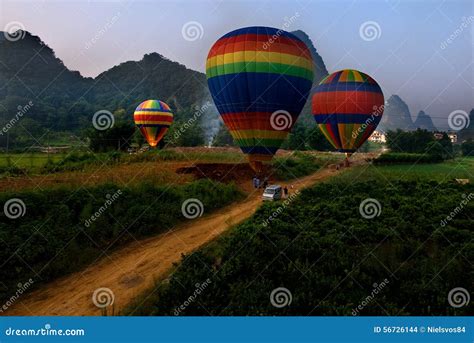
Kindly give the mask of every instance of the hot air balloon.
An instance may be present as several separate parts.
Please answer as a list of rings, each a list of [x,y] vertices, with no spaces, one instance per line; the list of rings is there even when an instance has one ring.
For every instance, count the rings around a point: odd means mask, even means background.
[[[134,113],[134,119],[135,123],[151,147],[155,147],[163,137],[173,121],[173,115],[169,106],[165,103],[159,100],[146,100],[137,107]]]
[[[348,158],[370,137],[382,118],[384,107],[384,97],[381,88],[373,78],[366,74],[356,70],[346,69],[331,74],[321,81],[316,89],[312,99],[312,113],[320,129],[331,144],[340,152],[346,153],[346,161],[348,164]]]
[[[215,42],[208,54],[206,69],[208,85],[215,104],[223,120],[235,142],[248,157],[250,164],[255,171],[261,172],[262,162],[271,160],[295,122],[306,101],[312,86],[313,74],[313,63],[310,51],[304,42],[289,32],[269,27],[245,27],[228,33]]]

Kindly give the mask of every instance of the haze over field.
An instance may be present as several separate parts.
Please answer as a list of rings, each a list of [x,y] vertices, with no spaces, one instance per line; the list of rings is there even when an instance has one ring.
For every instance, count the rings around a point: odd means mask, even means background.
[[[0,28],[5,29],[13,22],[18,22],[28,31],[38,36],[53,49],[68,68],[79,71],[83,76],[96,76],[113,66],[129,60],[141,60],[145,53],[157,52],[192,69],[204,72],[206,55],[213,42],[223,34],[238,27],[254,25],[266,25],[285,29],[289,31],[302,30],[310,37],[330,72],[345,68],[356,68],[370,74],[380,83],[387,98],[393,94],[399,95],[408,105],[413,115],[422,110],[433,118],[434,125],[441,129],[448,129],[446,117],[453,111],[460,109],[468,112],[474,105],[473,51],[472,46],[474,21],[472,4],[469,0],[416,2],[408,1],[349,1],[339,2],[303,1],[261,1],[257,3],[250,1],[210,1],[164,1],[156,2],[144,1],[134,2],[128,1],[83,3],[79,2],[65,3],[60,7],[54,2],[29,2],[3,1],[0,5]],[[71,18],[72,14],[81,21],[81,25]]]

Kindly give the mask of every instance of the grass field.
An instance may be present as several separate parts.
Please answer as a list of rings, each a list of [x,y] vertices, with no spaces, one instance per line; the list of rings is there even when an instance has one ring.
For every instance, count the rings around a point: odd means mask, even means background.
[[[462,157],[447,161],[442,163],[432,164],[418,164],[412,165],[408,164],[392,165],[367,165],[351,169],[336,178],[342,181],[355,180],[361,181],[373,179],[402,180],[432,180],[440,182],[444,182],[451,181],[455,178],[469,179],[474,183],[474,157]]]

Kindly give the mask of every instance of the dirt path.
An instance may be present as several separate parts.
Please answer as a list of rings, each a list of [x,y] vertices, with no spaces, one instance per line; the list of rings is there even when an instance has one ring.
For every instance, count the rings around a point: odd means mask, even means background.
[[[260,192],[252,194],[245,200],[239,203],[231,205],[202,218],[188,221],[171,232],[132,243],[91,265],[81,272],[77,272],[52,282],[26,296],[21,297],[14,306],[6,311],[4,315],[101,315],[101,310],[92,303],[92,295],[95,289],[106,287],[112,290],[115,297],[114,307],[116,312],[123,308],[132,301],[135,297],[151,287],[156,279],[165,276],[174,263],[181,259],[181,255],[189,253],[215,238],[230,227],[250,217],[256,210],[261,202]],[[295,189],[301,189],[341,172],[334,169],[326,168],[306,177],[291,182]]]

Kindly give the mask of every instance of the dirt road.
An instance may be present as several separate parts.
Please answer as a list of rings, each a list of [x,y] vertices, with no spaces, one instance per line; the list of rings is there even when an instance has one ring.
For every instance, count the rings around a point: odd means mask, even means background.
[[[52,282],[29,294],[23,296],[9,309],[3,314],[8,315],[101,315],[101,310],[95,306],[92,300],[93,291],[104,286],[113,292],[115,298],[114,307],[116,313],[132,301],[135,297],[151,287],[155,280],[165,277],[173,264],[181,259],[181,255],[189,253],[213,239],[232,226],[251,216],[256,210],[261,202],[260,192],[251,194],[245,201],[234,204],[215,212],[211,215],[189,221],[168,233],[132,243],[91,265],[81,272],[77,272]],[[341,172],[334,169],[325,168],[309,176],[291,182],[295,189],[303,188]]]

